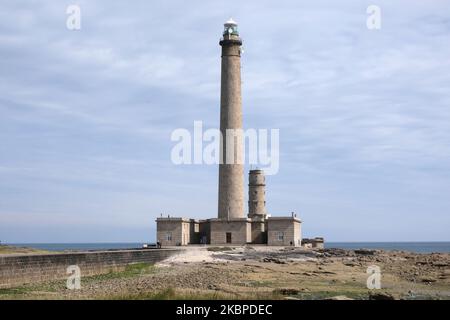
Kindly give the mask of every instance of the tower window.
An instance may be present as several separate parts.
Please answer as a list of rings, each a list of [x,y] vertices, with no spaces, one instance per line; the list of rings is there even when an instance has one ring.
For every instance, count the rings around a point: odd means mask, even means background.
[[[276,237],[278,241],[284,241],[284,232],[277,232],[277,236]]]
[[[172,241],[172,233],[171,232],[167,232],[166,235],[166,240],[168,241]]]

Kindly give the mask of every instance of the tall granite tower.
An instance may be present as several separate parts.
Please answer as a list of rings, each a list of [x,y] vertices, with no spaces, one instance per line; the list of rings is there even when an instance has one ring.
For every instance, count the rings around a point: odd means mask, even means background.
[[[219,164],[218,219],[225,219],[244,218],[244,168],[240,157],[243,155],[243,141],[230,133],[230,129],[242,129],[242,111],[241,88],[241,65],[240,60],[242,40],[239,36],[238,28],[236,23],[231,19],[224,24],[223,38],[219,41],[222,47],[221,70],[221,89],[220,112],[220,128],[223,139],[221,147],[221,164]]]
[[[271,246],[301,246],[301,221],[295,215],[280,217],[270,217],[266,210],[265,189],[265,178],[263,170],[250,170],[249,174],[248,195],[248,216],[245,215],[244,202],[244,179],[243,148],[244,144],[242,133],[241,64],[240,60],[242,40],[240,39],[237,25],[232,19],[224,24],[223,36],[220,42],[222,54],[221,59],[221,89],[220,112],[220,129],[222,133],[219,170],[218,207],[218,217],[203,220],[199,220],[170,216],[157,218],[157,241],[164,246],[199,244],[223,245],[228,244],[236,245],[257,244],[267,244]],[[323,243],[321,239],[314,239],[311,245]]]

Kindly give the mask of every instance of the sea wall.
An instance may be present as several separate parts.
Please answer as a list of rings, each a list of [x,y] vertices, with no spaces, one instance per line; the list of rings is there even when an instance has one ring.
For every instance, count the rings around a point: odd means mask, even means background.
[[[8,256],[9,255],[0,256],[0,288],[10,287],[22,284],[61,279],[66,279],[71,275],[67,273],[67,267],[73,265],[77,265],[80,269],[82,277],[117,271],[124,270],[127,265],[135,263],[156,263],[182,251],[182,249],[136,249],[134,250],[120,250],[66,253],[56,254],[43,254]]]

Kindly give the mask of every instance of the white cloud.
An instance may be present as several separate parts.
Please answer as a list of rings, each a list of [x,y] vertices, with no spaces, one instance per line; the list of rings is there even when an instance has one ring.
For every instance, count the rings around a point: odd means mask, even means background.
[[[425,209],[443,218],[427,236],[448,236],[439,228],[450,226],[449,217],[435,208],[450,206],[443,194],[449,190],[450,154],[450,58],[449,7],[445,1],[381,1],[383,23],[381,30],[373,32],[366,29],[366,4],[344,1],[338,5],[327,1],[308,3],[282,1],[275,9],[271,1],[245,1],[238,10],[227,3],[205,2],[147,2],[121,3],[82,1],[82,30],[73,33],[65,29],[65,4],[48,1],[6,2],[0,16],[0,138],[0,212],[16,212],[26,220],[32,208],[45,212],[56,221],[73,209],[75,199],[80,221],[88,220],[99,225],[109,210],[125,221],[135,214],[141,220],[144,210],[151,216],[167,209],[173,214],[200,217],[215,216],[216,168],[176,167],[170,163],[170,131],[180,127],[191,127],[194,120],[204,120],[207,126],[217,126],[219,117],[220,51],[218,43],[223,21],[232,15],[239,23],[245,50],[242,60],[244,122],[247,127],[281,128],[281,170],[268,187],[269,205],[278,214],[297,206],[307,211],[304,228],[316,229],[322,219],[337,224],[343,211],[350,219],[370,207],[382,210],[377,230],[391,224],[388,216],[413,217],[410,230],[422,230],[418,218]],[[382,240],[392,239],[396,234],[391,230],[372,237]],[[126,195],[116,202],[110,200],[121,191]],[[423,197],[419,204],[408,203],[407,199]],[[389,205],[381,205],[377,194],[382,194]],[[327,227],[330,236],[339,239],[338,233]],[[355,218],[354,227],[361,228],[359,220]],[[130,232],[124,240],[135,240]],[[363,187],[368,192],[358,198]]]

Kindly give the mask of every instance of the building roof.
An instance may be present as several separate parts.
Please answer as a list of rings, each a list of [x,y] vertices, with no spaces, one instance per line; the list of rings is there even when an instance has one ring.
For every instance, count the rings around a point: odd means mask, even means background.
[[[290,216],[284,216],[278,217],[280,216],[274,216],[276,217],[270,216],[272,217],[268,217],[267,220],[271,221],[278,220],[289,220],[296,221],[301,223],[301,220],[299,218]]]
[[[227,21],[226,21],[224,25],[226,26],[229,25],[237,26],[237,23],[231,18]]]
[[[182,222],[190,222],[192,219],[181,217],[159,217],[155,220],[158,222],[159,221],[165,221]]]

